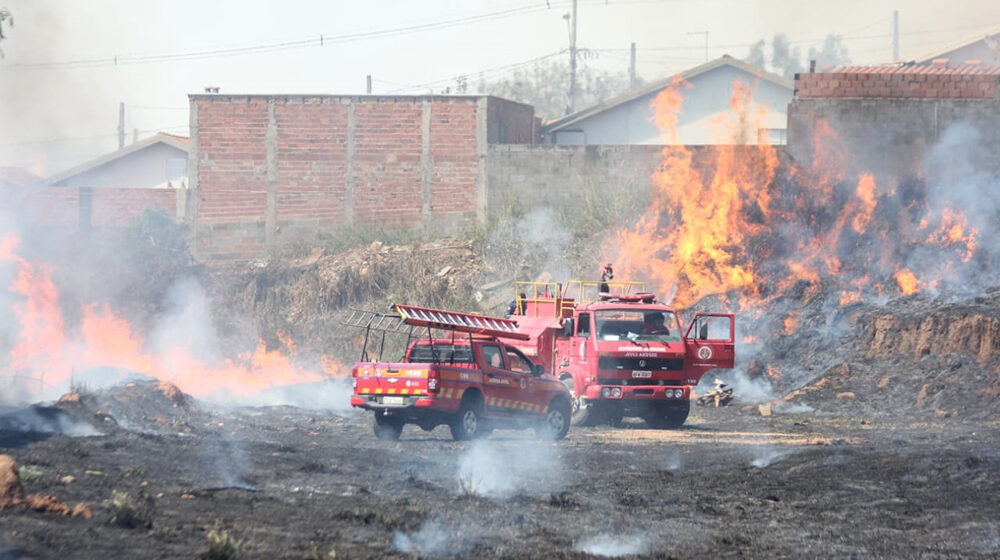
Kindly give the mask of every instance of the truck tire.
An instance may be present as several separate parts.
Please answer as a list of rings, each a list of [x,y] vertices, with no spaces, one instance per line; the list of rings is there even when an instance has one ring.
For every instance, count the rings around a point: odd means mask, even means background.
[[[453,418],[449,426],[453,438],[457,441],[465,441],[484,437],[485,429],[483,418],[481,399],[474,395],[463,398],[459,410]]]
[[[568,432],[571,422],[571,409],[569,403],[559,397],[550,404],[542,421],[536,429],[536,432],[539,438],[548,441],[556,441],[564,438]]]
[[[373,427],[377,439],[387,441],[395,441],[399,439],[404,425],[403,421],[392,416],[375,413]]]
[[[571,424],[574,426],[589,426],[594,423],[598,415],[594,407],[587,404],[582,399],[578,398],[575,391],[572,376],[566,375],[560,379],[570,392],[572,401],[571,406]]]
[[[687,419],[690,409],[690,401],[687,400],[682,402],[674,402],[662,404],[651,409],[644,417],[644,419],[649,427],[655,429],[677,429],[681,427]]]

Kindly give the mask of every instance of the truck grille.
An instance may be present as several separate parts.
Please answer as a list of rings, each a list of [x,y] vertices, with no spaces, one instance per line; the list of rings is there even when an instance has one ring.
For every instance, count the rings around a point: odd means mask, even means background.
[[[678,371],[683,369],[683,359],[677,358],[672,359],[654,358],[627,358],[599,357],[598,369],[605,370],[638,370],[661,371]]]
[[[642,379],[635,379],[627,378],[623,379],[607,378],[598,378],[598,385],[639,386],[683,386],[682,382],[678,380],[664,380]]]

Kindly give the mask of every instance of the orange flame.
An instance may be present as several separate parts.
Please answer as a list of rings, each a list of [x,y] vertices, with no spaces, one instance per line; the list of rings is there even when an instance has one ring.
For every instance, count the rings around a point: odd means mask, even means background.
[[[695,151],[683,146],[667,146],[662,151],[663,161],[654,176],[654,193],[650,212],[641,218],[635,228],[617,232],[617,255],[605,255],[608,260],[617,260],[619,269],[625,277],[642,277],[651,280],[662,294],[676,293],[672,300],[679,305],[687,304],[706,294],[721,293],[734,288],[753,288],[754,272],[745,254],[744,241],[761,230],[761,225],[746,221],[747,209],[754,208],[766,213],[770,204],[770,195],[767,189],[777,166],[777,152],[771,147],[757,146],[744,150],[737,147],[715,150],[711,164],[701,166],[715,171],[704,174],[695,168]],[[677,142],[676,124],[683,98],[680,89],[685,83],[676,81],[653,100],[654,118],[663,131],[664,141]],[[745,89],[736,87],[733,98],[734,106],[744,101],[747,95]],[[743,121],[737,117],[737,127]]]
[[[899,270],[895,273],[894,277],[901,292],[905,295],[910,295],[916,293],[918,290],[920,283],[915,275],[909,270],[904,268]]]
[[[801,322],[799,318],[799,311],[792,311],[783,321],[783,329],[782,334],[787,335],[791,335],[798,331]]]
[[[334,359],[326,356],[321,357],[324,373],[318,373],[297,365],[294,360],[295,344],[285,333],[276,333],[282,348],[269,350],[262,339],[253,352],[212,364],[204,363],[179,346],[155,353],[147,350],[144,341],[125,319],[115,315],[107,304],[84,304],[81,309],[79,340],[70,340],[65,331],[62,311],[58,304],[58,292],[51,278],[52,267],[36,267],[18,255],[19,239],[9,234],[0,239],[0,262],[14,263],[18,274],[10,289],[26,299],[13,307],[21,326],[19,337],[10,357],[10,368],[16,373],[29,373],[40,378],[48,388],[67,383],[74,373],[97,367],[106,367],[145,374],[174,383],[183,390],[197,396],[208,396],[224,394],[245,395],[276,387],[321,381],[330,377],[346,375],[348,371]]]

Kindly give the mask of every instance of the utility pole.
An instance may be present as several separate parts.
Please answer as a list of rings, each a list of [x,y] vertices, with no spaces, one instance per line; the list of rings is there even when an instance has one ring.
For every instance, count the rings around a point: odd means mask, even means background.
[[[636,79],[636,43],[632,42],[630,46],[630,55],[629,78],[630,89],[634,89],[636,86],[637,77]]]
[[[372,91],[372,79],[371,75],[367,75],[366,78],[366,93],[371,95]]]
[[[707,31],[688,32],[687,35],[704,35],[705,40],[704,53],[706,62],[709,60],[708,55],[708,49],[709,31],[705,30]]]
[[[124,148],[125,144],[125,125],[124,121],[125,117],[125,106],[124,102],[120,102],[119,106],[119,110],[118,137],[118,148],[120,149]]]
[[[568,21],[569,29],[570,76],[569,105],[567,109],[567,115],[575,111],[577,56],[576,44],[577,30],[577,0],[572,0],[572,13],[564,15],[564,19]]]
[[[899,48],[899,11],[894,9],[893,14],[893,61],[900,61]]]

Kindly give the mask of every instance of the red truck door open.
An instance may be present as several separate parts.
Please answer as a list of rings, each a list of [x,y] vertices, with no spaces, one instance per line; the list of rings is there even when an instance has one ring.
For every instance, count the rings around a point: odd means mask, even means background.
[[[717,368],[729,369],[734,367],[735,347],[734,343],[735,329],[735,319],[733,314],[707,313],[697,313],[692,320],[686,332],[684,339],[687,357],[685,365],[686,378],[685,382],[692,385],[697,383],[706,371]]]

